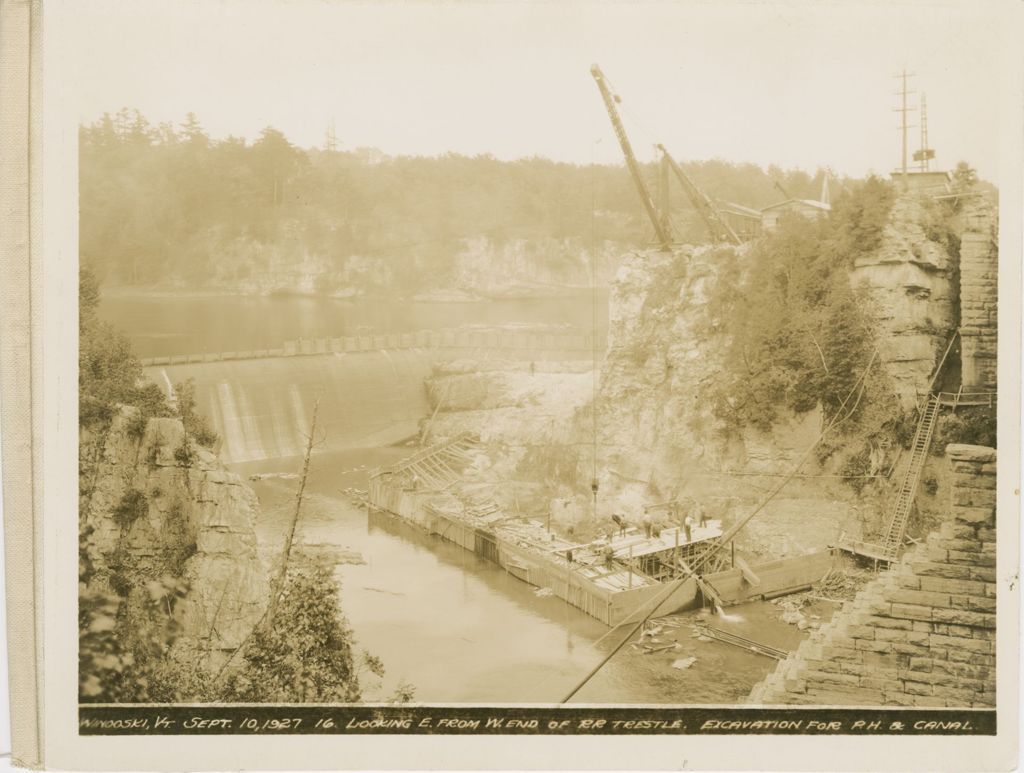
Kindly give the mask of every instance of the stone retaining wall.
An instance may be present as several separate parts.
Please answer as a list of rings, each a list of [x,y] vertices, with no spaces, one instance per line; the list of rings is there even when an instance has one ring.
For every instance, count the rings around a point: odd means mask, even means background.
[[[962,236],[960,255],[961,333],[962,341],[962,382],[965,389],[978,387],[994,391],[997,383],[997,303],[998,251],[993,216],[991,212],[980,208],[965,215],[965,231]]]
[[[945,449],[953,470],[951,517],[940,528],[847,602],[830,623],[812,634],[803,644],[752,690],[747,703],[762,704],[870,705],[990,707],[995,705],[996,547],[996,450],[977,446],[951,445]]]

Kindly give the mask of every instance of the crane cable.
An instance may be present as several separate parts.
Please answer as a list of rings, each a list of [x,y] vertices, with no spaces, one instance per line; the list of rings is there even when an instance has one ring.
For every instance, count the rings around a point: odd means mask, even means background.
[[[592,515],[595,522],[597,518],[597,507],[599,487],[598,474],[598,426],[597,419],[598,405],[597,401],[598,385],[597,342],[597,320],[598,312],[596,255],[597,251],[596,226],[596,197],[594,153],[594,144],[591,148],[592,159],[590,167],[591,209],[591,244],[590,253],[592,337],[592,396],[591,400],[592,428],[592,475],[591,479],[592,501]]]
[[[866,377],[878,353],[876,346],[862,373],[840,405],[835,416],[803,454],[786,477],[736,526],[730,529],[732,537],[750,520],[767,505],[798,472],[811,453],[835,426],[851,417],[861,401],[866,383]],[[690,577],[682,577],[667,584],[663,593],[658,595],[658,603],[652,605],[649,611],[638,621],[622,639],[559,703],[563,704],[568,702],[608,663],[649,619],[665,600]],[[724,544],[724,540],[718,539],[692,566],[694,572],[708,560]],[[859,393],[854,405],[843,415],[846,404],[858,389]],[[603,640],[607,634],[597,641]]]

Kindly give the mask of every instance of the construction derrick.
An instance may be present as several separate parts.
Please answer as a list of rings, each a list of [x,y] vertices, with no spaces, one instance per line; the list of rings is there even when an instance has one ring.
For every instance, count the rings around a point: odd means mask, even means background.
[[[689,178],[663,145],[658,143],[657,147],[680,183],[684,191],[695,209],[704,221],[714,242],[728,242],[738,246],[741,241],[736,233],[719,212],[709,197]]]
[[[591,68],[591,73],[598,87],[633,180],[643,205],[652,224],[661,249],[671,250],[672,238],[667,222],[663,222],[645,183],[633,150],[618,113],[616,106],[617,97],[613,96],[609,88],[605,77],[598,65],[594,64]]]

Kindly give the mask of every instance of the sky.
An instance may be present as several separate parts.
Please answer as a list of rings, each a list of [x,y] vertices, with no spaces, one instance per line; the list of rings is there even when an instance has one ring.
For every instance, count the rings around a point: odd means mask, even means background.
[[[840,174],[887,173],[901,163],[896,72],[910,70],[911,105],[927,94],[929,136],[939,169],[967,160],[990,180],[999,168],[1000,75],[1006,32],[994,5],[975,2],[667,2],[410,2],[192,1],[126,2],[63,0],[46,5],[47,36],[53,30],[77,120],[90,121],[128,105],[155,122],[180,122],[193,111],[210,135],[255,138],[264,126],[275,126],[302,147],[321,146],[332,119],[340,150],[371,146],[393,155],[490,154],[505,160],[538,155],[569,162],[621,162],[621,155],[589,68],[597,62],[620,97],[624,123],[641,161],[654,159],[653,142],[663,142],[678,160],[715,159],[809,169],[827,165]],[[912,113],[909,147],[920,147],[917,113]]]

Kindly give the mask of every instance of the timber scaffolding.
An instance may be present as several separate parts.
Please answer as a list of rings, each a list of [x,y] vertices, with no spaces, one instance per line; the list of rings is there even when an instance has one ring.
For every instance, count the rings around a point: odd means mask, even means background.
[[[466,482],[462,474],[472,462],[478,439],[470,433],[462,433],[418,451],[399,463],[371,472],[367,502],[370,510],[397,517],[495,563],[520,580],[549,592],[609,626],[619,625],[639,611],[666,614],[698,604],[701,598],[723,605],[804,590],[833,568],[833,553],[825,551],[750,567],[730,550],[720,550],[704,568],[709,573],[690,577],[689,567],[715,546],[722,535],[722,524],[716,520],[692,527],[689,540],[681,527],[670,527],[648,537],[633,525],[610,541],[602,539],[583,544],[570,542],[550,532],[539,520],[506,514],[484,487]]]

